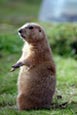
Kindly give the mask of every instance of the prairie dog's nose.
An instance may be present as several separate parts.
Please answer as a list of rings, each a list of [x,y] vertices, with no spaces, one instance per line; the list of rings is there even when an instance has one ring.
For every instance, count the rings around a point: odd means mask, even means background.
[[[21,29],[17,32],[22,33],[22,29]]]

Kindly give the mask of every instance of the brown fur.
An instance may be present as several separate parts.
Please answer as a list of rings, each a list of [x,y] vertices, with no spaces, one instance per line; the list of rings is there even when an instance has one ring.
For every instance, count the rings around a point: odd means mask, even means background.
[[[23,26],[19,29],[19,32],[22,37],[23,38],[25,43],[23,48],[23,52],[21,57],[17,63],[12,67],[16,68],[22,66],[20,69],[20,71],[18,79],[18,92],[17,103],[19,110],[35,109],[50,108],[53,95],[55,91],[56,79],[56,74],[54,60],[53,62],[51,51],[48,43],[47,38],[43,29],[40,25],[34,23],[30,23]],[[21,29],[21,33],[20,31]]]

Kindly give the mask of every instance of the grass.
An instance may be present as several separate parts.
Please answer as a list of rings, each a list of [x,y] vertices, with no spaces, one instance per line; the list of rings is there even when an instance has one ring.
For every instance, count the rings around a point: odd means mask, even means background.
[[[77,113],[77,64],[77,60],[71,57],[66,58],[62,56],[62,57],[58,55],[54,54],[54,59],[56,64],[57,74],[57,81],[56,92],[53,101],[54,102],[56,107],[54,107],[49,110],[39,110],[23,111],[21,112],[17,110],[16,102],[17,90],[17,84],[18,74],[19,70],[14,71],[16,72],[11,73],[10,71],[11,65],[12,65],[20,58],[21,52],[21,48],[23,44],[22,40],[18,38],[17,31],[18,27],[24,23],[24,22],[28,20],[32,21],[32,20],[36,20],[40,2],[34,4],[32,3],[31,5],[30,0],[25,0],[27,1],[25,5],[24,6],[24,2],[21,2],[21,0],[19,0],[20,2],[18,4],[17,0],[13,2],[7,2],[10,0],[2,0],[4,1],[0,1],[1,2],[0,6],[0,47],[0,115],[76,115]],[[51,29],[49,28],[52,26],[52,31],[53,30],[53,26],[49,24],[44,23],[41,23],[46,29],[48,36],[50,37],[52,36],[50,31]],[[34,8],[34,15],[32,12],[28,7]],[[67,101],[67,106],[66,104],[63,110],[62,104],[66,103]],[[29,19],[28,18],[24,18],[25,14],[25,11],[27,15],[25,16],[29,16]],[[35,19],[30,18],[31,15]],[[13,4],[13,7],[12,6],[11,4]],[[14,6],[15,9],[13,9]],[[61,107],[59,106],[60,104],[61,106]],[[1,13],[2,12],[3,10],[3,13]],[[20,18],[23,17],[22,19]],[[14,18],[14,22],[13,20]],[[6,6],[8,7],[5,7]],[[50,42],[50,39],[49,40]]]
[[[12,24],[16,26],[17,25],[22,25],[22,23],[33,21],[37,20],[36,19],[36,17],[38,17],[39,12],[39,8],[40,2],[41,0],[36,1],[34,0],[30,1],[32,0],[15,0],[17,1],[13,0],[15,1],[9,0],[4,0],[4,2],[0,1],[0,23],[5,23]]]

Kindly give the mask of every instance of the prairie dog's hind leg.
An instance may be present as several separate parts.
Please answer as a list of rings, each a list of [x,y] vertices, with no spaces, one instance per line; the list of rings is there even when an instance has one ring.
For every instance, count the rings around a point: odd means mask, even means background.
[[[27,95],[26,97],[25,94],[20,94],[22,95],[18,95],[17,100],[18,109],[21,110],[27,110],[32,109],[33,105],[31,104],[29,99]]]

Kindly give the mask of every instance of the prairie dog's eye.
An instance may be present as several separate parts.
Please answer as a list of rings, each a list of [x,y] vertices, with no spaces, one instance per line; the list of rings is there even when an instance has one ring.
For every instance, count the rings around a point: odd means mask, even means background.
[[[33,29],[33,26],[29,26],[29,29]]]

